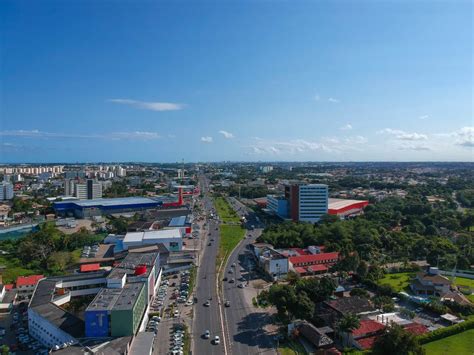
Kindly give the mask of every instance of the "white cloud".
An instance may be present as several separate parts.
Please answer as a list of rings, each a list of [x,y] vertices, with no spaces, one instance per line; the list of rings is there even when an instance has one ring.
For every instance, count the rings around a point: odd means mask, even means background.
[[[205,136],[201,137],[201,142],[206,143],[211,143],[213,142],[213,138],[209,136]]]
[[[425,120],[429,118],[429,115],[422,115],[418,117],[420,120]]]
[[[419,144],[403,143],[397,147],[399,148],[397,149],[408,151],[408,150],[415,151],[432,151],[432,148],[428,147],[430,146]]]
[[[331,97],[329,97],[328,100],[329,102],[334,103],[339,103],[340,101],[341,100]]]
[[[119,140],[123,139],[140,140],[152,140],[161,138],[157,132],[136,131],[128,132],[112,132],[100,134],[81,134],[57,132],[48,132],[36,130],[11,130],[9,131],[0,131],[0,136],[35,138],[46,138],[69,139],[112,139]]]
[[[349,124],[343,125],[345,126],[340,127],[340,130],[352,130],[352,128],[353,128],[351,124],[347,123]]]
[[[418,133],[414,132],[406,132],[402,130],[387,128],[384,129],[379,131],[376,133],[383,134],[388,134],[399,140],[412,141],[427,140],[428,136],[425,134]]]
[[[454,143],[454,144],[465,147],[469,148],[473,148],[474,146],[474,126],[466,126],[456,131],[445,134],[440,134],[437,136],[447,136],[453,139]]]
[[[336,154],[348,151],[360,151],[367,141],[366,137],[358,136],[354,136],[352,137],[345,137],[341,139],[333,137],[325,137],[318,141],[312,141],[304,139],[296,139],[285,141],[268,140],[259,138],[259,139],[254,138],[255,143],[247,147],[253,154],[270,155],[281,155],[288,154],[293,155],[297,154],[317,152],[334,153]]]
[[[139,109],[142,109],[154,111],[172,111],[181,110],[186,106],[178,103],[162,102],[147,102],[135,100],[127,99],[110,99],[106,101],[114,103],[129,105]]]
[[[230,139],[234,138],[234,135],[233,134],[229,132],[224,130],[220,130],[219,133],[223,135],[226,139]]]

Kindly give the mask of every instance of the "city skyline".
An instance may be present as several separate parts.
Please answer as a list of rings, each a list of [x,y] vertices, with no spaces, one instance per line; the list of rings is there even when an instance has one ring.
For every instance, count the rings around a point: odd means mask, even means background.
[[[292,2],[174,3],[77,2],[45,1],[38,3],[4,1],[0,6],[4,19],[2,27],[2,89],[0,115],[0,163],[133,162],[275,161],[473,161],[474,138],[472,70],[472,3],[468,1],[446,2]]]

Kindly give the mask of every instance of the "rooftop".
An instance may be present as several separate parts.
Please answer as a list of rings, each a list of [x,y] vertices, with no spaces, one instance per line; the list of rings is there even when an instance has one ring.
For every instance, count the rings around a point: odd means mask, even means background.
[[[44,275],[32,275],[30,276],[19,276],[16,281],[16,287],[29,286],[34,286],[40,280],[44,278]]]
[[[124,205],[147,204],[158,204],[162,202],[162,200],[158,199],[142,197],[122,197],[118,198],[105,198],[85,200],[74,200],[55,202],[54,205],[56,207],[60,207],[64,205],[68,205],[72,203],[82,207],[105,206],[103,207],[111,206]]]
[[[329,253],[325,253],[306,255],[297,256],[289,257],[289,261],[293,264],[298,263],[309,263],[321,261],[328,261],[336,259],[336,261],[339,257],[339,252],[331,252]]]
[[[178,227],[183,226],[190,223],[190,219],[189,216],[180,216],[176,217],[173,217],[170,221],[168,225],[170,227]]]
[[[168,229],[154,230],[138,232],[130,232],[126,234],[123,240],[124,243],[138,243],[143,240],[176,239],[182,239],[181,231],[177,228],[172,229]]]
[[[349,297],[343,297],[336,300],[326,301],[325,304],[342,314],[347,314],[349,313],[356,314],[373,311],[374,308],[369,301],[365,298],[357,296],[353,296]]]
[[[361,319],[359,328],[354,330],[352,333],[354,337],[362,337],[366,335],[378,332],[385,328],[385,325],[382,324],[373,320],[367,319],[369,320],[362,320]]]
[[[129,253],[122,261],[117,267],[113,268],[107,278],[114,278],[121,277],[126,273],[129,277],[133,277],[135,273],[135,268],[139,265],[146,265],[147,267],[146,273],[140,275],[141,278],[148,277],[153,267],[156,263],[159,253],[157,252],[152,252],[148,253]]]
[[[128,283],[122,288],[103,288],[89,305],[85,311],[96,311],[125,310],[132,309],[142,289],[146,284],[142,282],[137,282],[135,283]]]
[[[335,210],[344,209],[351,206],[361,204],[368,204],[368,200],[359,200],[347,199],[329,198],[328,201],[328,209],[330,210],[334,209]]]
[[[36,306],[33,310],[36,312],[60,329],[76,338],[83,337],[84,335],[84,323],[81,319],[67,312],[61,308],[49,302],[44,304]]]

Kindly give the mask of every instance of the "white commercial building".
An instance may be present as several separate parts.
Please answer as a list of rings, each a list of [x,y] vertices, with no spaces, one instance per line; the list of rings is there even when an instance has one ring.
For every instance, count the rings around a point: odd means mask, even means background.
[[[173,229],[154,230],[141,232],[130,232],[126,234],[123,240],[123,246],[126,251],[130,247],[148,245],[161,243],[164,244],[167,249],[172,252],[175,251],[181,251],[183,244],[183,238],[182,231],[178,228]]]

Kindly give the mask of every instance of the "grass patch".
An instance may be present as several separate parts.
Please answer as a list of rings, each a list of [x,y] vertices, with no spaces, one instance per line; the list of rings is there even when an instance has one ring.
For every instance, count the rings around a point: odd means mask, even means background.
[[[225,223],[240,223],[240,219],[238,215],[235,211],[228,203],[223,197],[216,197],[214,203],[215,201],[215,206],[220,219]]]
[[[195,265],[193,265],[190,271],[189,291],[189,295],[192,295],[195,284],[196,284],[197,268]]]
[[[295,341],[290,341],[280,344],[280,345],[278,349],[278,353],[281,355],[303,355],[307,354],[306,350],[304,348],[299,342]]]
[[[410,280],[414,277],[414,273],[393,273],[391,274],[387,274],[381,279],[377,281],[378,286],[379,285],[390,285],[396,292],[400,292],[405,290],[409,285],[410,284]]]
[[[219,266],[223,259],[224,263],[232,251],[243,238],[245,234],[245,229],[240,226],[234,225],[220,225],[220,238],[219,251],[216,262]]]
[[[474,289],[474,279],[470,279],[461,277],[456,277],[454,283],[459,286],[466,286],[471,288]],[[450,280],[452,279],[451,277],[446,275]]]
[[[462,354],[472,354],[474,347],[474,329],[471,329],[464,332],[454,335],[432,342],[423,345],[427,355]]]
[[[0,256],[0,265],[6,268],[2,271],[3,281],[4,284],[15,282],[18,276],[27,276],[35,274],[42,273],[40,271],[28,269],[24,268],[20,260],[16,258],[7,256]]]

